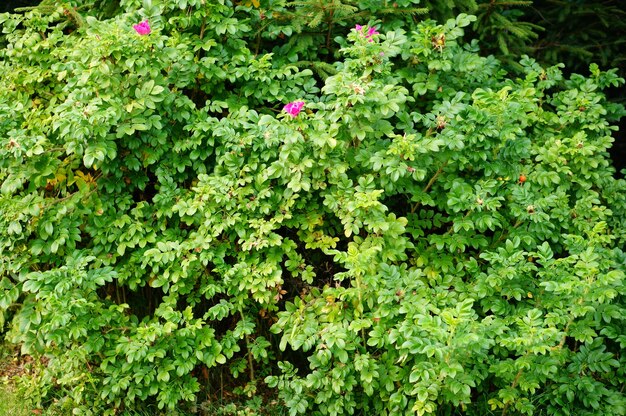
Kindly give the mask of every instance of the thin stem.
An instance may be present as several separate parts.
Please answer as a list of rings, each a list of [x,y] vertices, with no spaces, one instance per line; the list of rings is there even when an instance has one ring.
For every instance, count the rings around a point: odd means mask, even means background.
[[[422,191],[423,193],[427,193],[433,185],[445,167],[448,163],[448,161],[446,161],[440,166],[433,176],[429,181]],[[418,201],[411,209],[410,213],[415,213],[415,212],[419,207],[421,205],[421,201]]]
[[[203,17],[203,19],[202,24],[200,29],[199,40],[203,40],[205,34],[206,26],[206,17]],[[199,59],[202,55],[203,49],[201,48],[199,48],[196,54],[196,58]]]
[[[448,235],[452,234],[454,228],[454,224],[453,223],[444,235]],[[467,218],[473,211],[474,210],[469,210],[463,217],[463,219]]]
[[[361,281],[360,274],[357,274],[357,276],[355,276],[355,281],[357,288],[359,312],[359,317],[362,317],[364,310],[363,304],[362,295]],[[364,328],[361,328],[361,337],[363,342],[363,346],[364,350],[367,350],[367,346]]]
[[[329,17],[327,34],[326,37],[326,48],[330,50],[331,44],[331,40],[333,21],[334,9],[331,9],[329,13]]]
[[[203,17],[203,19],[200,31],[199,38],[201,41],[203,38],[205,33],[206,25],[206,17]]]
[[[223,373],[223,369],[224,368],[220,367],[220,400],[223,401],[224,399],[224,388]]]
[[[516,387],[519,380],[523,372],[523,369],[520,368],[513,381],[511,387],[513,389]],[[504,406],[502,413],[502,416],[506,416],[508,410],[509,404],[510,403],[506,403]]]
[[[80,191],[73,193],[61,198],[52,201],[44,207],[46,209],[56,204],[67,200],[80,193]],[[84,198],[88,197],[97,190],[97,187],[93,187],[95,188],[93,189],[86,194],[85,193]],[[94,178],[94,182],[96,179],[98,178]]]
[[[118,305],[122,303],[121,301],[121,297],[120,293],[119,286],[116,281],[115,286],[116,298],[116,302]]]
[[[505,232],[504,228],[502,231],[502,232],[497,240],[493,243],[491,247],[492,247],[502,241],[505,237],[509,235],[509,233]],[[513,224],[512,229],[516,229],[517,228],[523,223],[522,220],[518,219],[514,225]]]
[[[247,350],[247,354],[250,380],[253,382],[255,381],[255,374],[254,370],[253,359],[250,345],[251,345],[249,334],[245,334],[245,341]],[[242,321],[245,320],[245,317],[241,308],[240,307],[239,311]]]
[[[566,341],[567,335],[567,333],[571,324],[573,323],[574,319],[573,315],[572,317],[571,315],[564,329],[564,334],[561,340],[557,346],[556,345],[555,349],[559,349],[562,348]]]

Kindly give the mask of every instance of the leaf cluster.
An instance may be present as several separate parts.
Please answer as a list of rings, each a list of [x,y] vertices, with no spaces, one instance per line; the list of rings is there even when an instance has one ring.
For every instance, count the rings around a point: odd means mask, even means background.
[[[604,72],[592,64],[589,75],[564,76],[561,66],[543,67],[528,56],[518,62],[519,71],[508,73],[497,58],[480,56],[477,43],[461,40],[476,18],[464,13],[441,24],[429,19],[415,25],[412,13],[355,23],[348,18],[302,22],[284,16],[295,11],[306,17],[324,3],[122,0],[112,16],[80,9],[88,2],[52,3],[17,14],[0,14],[4,46],[0,53],[0,314],[5,337],[33,359],[33,370],[22,386],[37,404],[88,415],[208,407],[228,390],[257,410],[277,394],[290,414],[503,414],[624,414],[624,359],[625,181],[615,179],[607,154],[622,106],[608,102],[602,90],[625,82],[612,70]],[[282,110],[285,103],[304,100],[303,112],[293,117]],[[152,32],[142,37],[131,26],[148,18]],[[362,2],[363,17],[383,9],[378,2]],[[367,37],[351,23],[373,26],[380,32]],[[416,6],[405,0],[397,8]]]

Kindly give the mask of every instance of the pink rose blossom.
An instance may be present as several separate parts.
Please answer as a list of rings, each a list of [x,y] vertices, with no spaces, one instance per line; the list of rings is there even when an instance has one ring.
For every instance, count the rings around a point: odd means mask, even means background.
[[[359,25],[358,24],[354,27],[356,31],[361,32],[361,35],[365,37],[369,42],[373,42],[373,36],[376,35],[380,34],[376,29],[375,27],[371,27]],[[368,29],[366,33],[362,33],[364,29]]]
[[[379,33],[376,29],[375,27],[370,27],[367,32],[367,33],[366,37],[370,38],[374,35],[378,35]]]
[[[147,19],[146,20],[137,24],[133,25],[134,30],[140,35],[147,35],[151,33],[151,28]]]
[[[295,101],[285,105],[284,110],[285,111],[293,117],[295,118],[300,112],[302,109],[305,103],[302,101]]]

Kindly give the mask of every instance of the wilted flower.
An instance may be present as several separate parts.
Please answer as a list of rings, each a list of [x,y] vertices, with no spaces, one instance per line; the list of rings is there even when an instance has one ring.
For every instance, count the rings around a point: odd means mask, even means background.
[[[364,95],[365,91],[365,88],[362,86],[358,84],[352,83],[350,86],[354,92],[355,94]]]
[[[295,117],[299,114],[303,107],[305,103],[302,101],[295,101],[285,105],[284,110],[285,111],[293,117]]]
[[[151,33],[151,28],[147,19],[146,20],[137,24],[133,25],[134,30],[140,35],[147,35]]]

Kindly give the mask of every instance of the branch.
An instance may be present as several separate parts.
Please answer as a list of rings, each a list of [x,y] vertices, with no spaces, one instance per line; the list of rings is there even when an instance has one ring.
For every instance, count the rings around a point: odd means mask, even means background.
[[[427,193],[433,185],[436,180],[443,170],[448,163],[448,161],[447,161],[442,164],[429,181],[422,191],[423,193]],[[419,201],[411,208],[411,213],[414,213],[421,204],[421,201]]]

